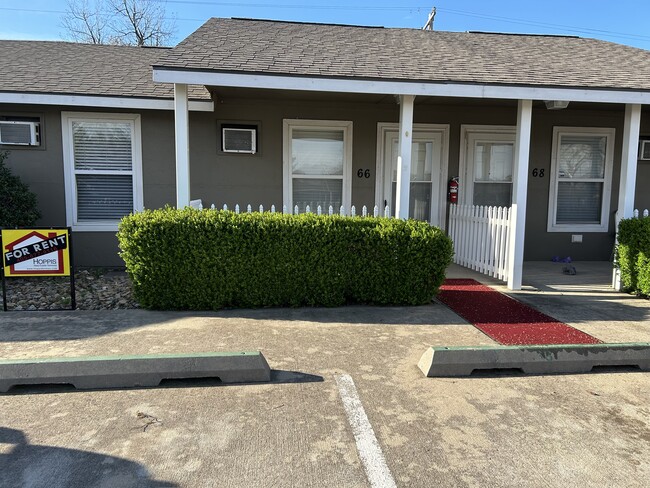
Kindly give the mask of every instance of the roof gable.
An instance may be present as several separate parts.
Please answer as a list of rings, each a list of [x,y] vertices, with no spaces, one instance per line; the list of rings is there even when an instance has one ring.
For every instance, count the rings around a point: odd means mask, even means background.
[[[164,53],[153,66],[173,70],[250,73],[331,78],[505,85],[609,89],[650,90],[650,51],[598,40],[574,37],[430,31],[400,28],[382,28],[237,19],[218,19],[214,17],[174,48]]]

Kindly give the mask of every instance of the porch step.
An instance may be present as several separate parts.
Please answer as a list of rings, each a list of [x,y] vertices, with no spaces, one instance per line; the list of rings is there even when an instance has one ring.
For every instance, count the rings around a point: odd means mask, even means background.
[[[0,360],[0,392],[6,392],[14,386],[23,385],[54,384],[70,384],[79,389],[145,387],[157,387],[163,379],[218,378],[224,383],[255,382],[263,382],[270,381],[270,367],[260,351],[254,352],[233,352],[120,356],[56,358],[42,358],[11,360]]]
[[[465,347],[432,347],[426,350],[417,365],[426,377],[443,377],[470,376],[473,372],[482,370],[515,369],[527,374],[557,374],[584,373],[591,372],[594,367],[607,366],[627,366],[637,368],[642,371],[650,371],[650,343],[621,343],[619,344],[593,344],[526,346],[487,346]]]

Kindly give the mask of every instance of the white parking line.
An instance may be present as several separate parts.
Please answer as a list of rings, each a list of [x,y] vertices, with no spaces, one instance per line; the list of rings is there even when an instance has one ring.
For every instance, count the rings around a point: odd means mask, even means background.
[[[396,484],[387,465],[383,454],[361,402],[355,385],[350,375],[337,375],[335,378],[346,413],[354,435],[357,449],[371,487],[376,488],[395,488]]]

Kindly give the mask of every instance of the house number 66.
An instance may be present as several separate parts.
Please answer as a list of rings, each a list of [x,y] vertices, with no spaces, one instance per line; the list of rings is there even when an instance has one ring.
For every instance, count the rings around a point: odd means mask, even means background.
[[[359,169],[357,173],[358,178],[370,178],[370,169],[364,169],[366,170],[360,169]]]

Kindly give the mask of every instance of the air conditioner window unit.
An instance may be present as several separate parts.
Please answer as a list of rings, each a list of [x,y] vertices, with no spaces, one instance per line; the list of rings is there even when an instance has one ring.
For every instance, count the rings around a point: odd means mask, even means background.
[[[639,157],[640,160],[650,160],[650,140],[642,140],[640,144]]]
[[[40,128],[38,122],[12,121],[0,121],[0,144],[23,145],[30,145],[35,146],[40,144]]]
[[[224,128],[222,130],[222,151],[230,153],[241,153],[256,154],[256,129],[242,128]]]

